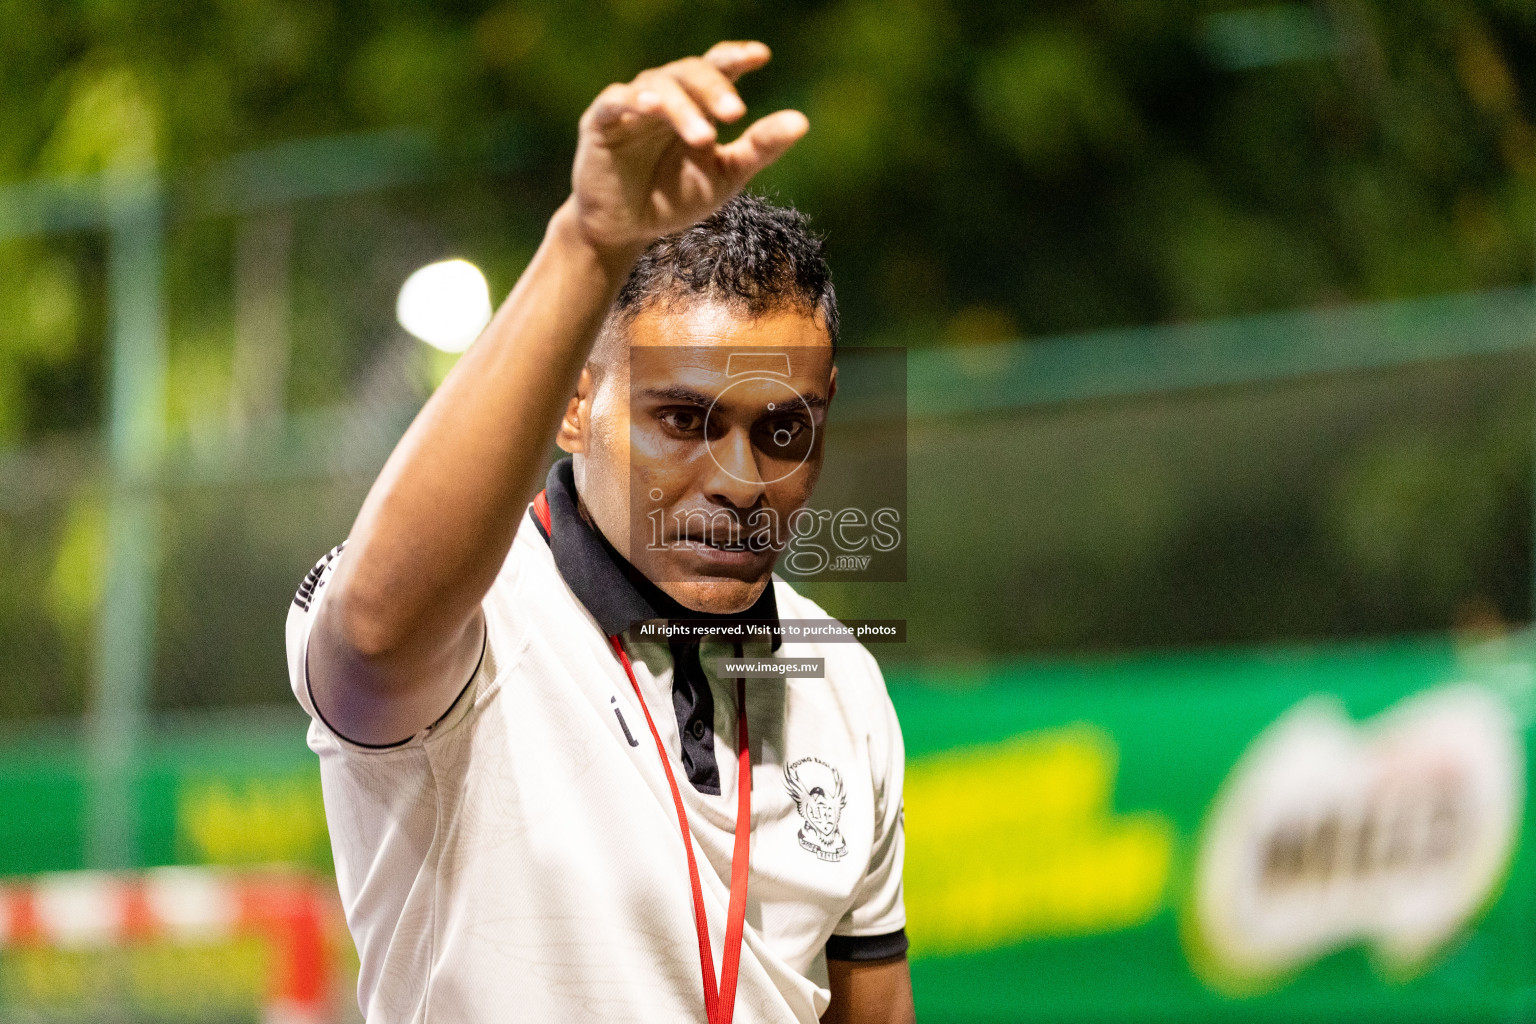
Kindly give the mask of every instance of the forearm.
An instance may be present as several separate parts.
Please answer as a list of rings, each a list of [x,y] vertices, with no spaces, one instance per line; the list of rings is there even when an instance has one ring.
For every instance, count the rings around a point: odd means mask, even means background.
[[[487,328],[416,417],[373,486],[349,536],[347,556],[338,567],[324,623],[352,655],[379,663],[433,659],[433,646],[454,644],[472,618],[507,554],[523,508],[537,488],[537,474],[601,321],[633,259],[634,253],[604,254],[586,240],[568,203],[557,212],[534,259]]]
[[[905,955],[895,959],[867,962],[828,961],[831,1003],[821,1018],[821,1024],[914,1024],[915,1010],[908,962]]]

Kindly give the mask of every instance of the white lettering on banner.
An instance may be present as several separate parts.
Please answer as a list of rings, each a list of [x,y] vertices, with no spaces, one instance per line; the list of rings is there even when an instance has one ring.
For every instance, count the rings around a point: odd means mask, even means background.
[[[1218,794],[1202,837],[1186,929],[1192,964],[1213,986],[1233,992],[1262,990],[1313,959],[1356,941],[1370,944],[1380,967],[1394,976],[1412,972],[1462,930],[1491,897],[1507,869],[1524,809],[1524,746],[1509,707],[1486,688],[1465,684],[1440,687],[1408,698],[1357,728],[1335,698],[1311,697],[1282,716],[1251,744]]]

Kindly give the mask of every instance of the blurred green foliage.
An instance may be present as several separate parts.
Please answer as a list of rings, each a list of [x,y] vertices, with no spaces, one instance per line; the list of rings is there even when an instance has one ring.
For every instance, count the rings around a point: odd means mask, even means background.
[[[1525,280],[1530,274],[1536,187],[1536,136],[1529,119],[1536,13],[1521,2],[1333,2],[1246,9],[1219,2],[947,3],[940,0],[842,0],[830,4],[631,0],[576,4],[537,0],[478,3],[125,0],[121,2],[6,4],[0,18],[0,179],[82,174],[110,167],[196,168],[231,153],[299,137],[398,125],[423,127],[447,138],[511,112],[525,127],[526,163],[515,187],[527,221],[502,226],[510,252],[527,253],[538,220],[565,188],[575,118],[602,84],[725,37],[758,36],[776,48],[775,64],[743,86],[756,111],[792,104],[808,112],[814,129],[793,157],[767,174],[762,184],[810,210],[829,236],[849,321],[858,338],[913,344],[1049,334],[1088,327],[1210,317],[1276,307],[1459,290]],[[49,402],[28,402],[25,393],[84,359],[92,286],[67,260],[31,244],[4,252],[0,376],[7,388],[4,439],[52,425]],[[182,282],[175,308],[228,289],[217,261]]]
[[[742,85],[754,112],[795,105],[811,117],[811,135],[758,186],[804,208],[827,235],[851,343],[974,344],[1109,326],[1186,321],[1279,308],[1459,291],[1528,282],[1536,236],[1536,8],[1517,0],[1348,0],[1248,5],[1200,0],[1004,3],[933,0],[501,2],[250,0],[41,2],[0,4],[0,183],[146,169],[185,179],[233,154],[296,139],[407,125],[450,146],[489,124],[513,125],[518,159],[501,171],[266,214],[266,236],[234,217],[172,221],[169,253],[170,419],[180,444],[220,444],[245,407],[237,335],[242,247],[266,239],[283,254],[290,340],[275,405],[291,411],[418,392],[425,370],[391,322],[393,293],[409,269],[444,255],[471,255],[504,294],[537,242],[544,218],[566,192],[576,117],[603,84],[727,37],[763,38],[776,50],[774,64]],[[1278,487],[1235,488],[1203,505],[1156,496],[1186,472],[1144,466],[1090,487],[1119,514],[1049,551],[1029,546],[1032,524],[1060,503],[997,504],[959,539],[931,538],[924,584],[847,604],[898,602],[911,617],[988,606],[930,653],[976,653],[1444,627],[1478,607],[1494,619],[1528,615],[1529,390],[1516,370],[1442,368],[1424,393],[1442,418],[1352,434],[1347,446],[1318,433],[1310,449],[1330,456]],[[284,587],[343,532],[367,480],[346,479],[318,498],[308,516],[271,496],[201,494],[179,504],[163,614],[174,654],[163,655],[156,699],[171,705],[281,698],[276,636]],[[104,239],[85,234],[0,244],[0,449],[42,445],[64,466],[88,466],[105,399]],[[0,647],[32,652],[0,676],[0,713],[77,709],[90,671],[85,647],[100,555],[101,492],[85,469],[0,515]],[[951,427],[951,444],[1008,456],[1034,422]],[[945,574],[976,561],[980,573],[961,585]],[[269,602],[270,618],[252,617],[251,587]],[[937,450],[923,471],[964,464]],[[1192,606],[1167,589],[1205,588]]]

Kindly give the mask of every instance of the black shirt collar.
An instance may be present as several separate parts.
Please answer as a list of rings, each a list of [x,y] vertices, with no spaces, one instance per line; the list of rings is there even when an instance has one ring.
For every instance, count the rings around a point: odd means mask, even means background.
[[[747,620],[778,625],[779,620],[772,581],[752,606],[738,614],[723,615],[691,610],[666,594],[623,557],[594,526],[589,524],[579,511],[570,456],[553,463],[546,480],[545,495],[550,515],[551,530],[547,534],[535,516],[535,523],[550,546],[558,571],[583,605],[593,615],[605,635],[620,635],[647,620]],[[777,650],[781,643],[776,629],[771,649]]]

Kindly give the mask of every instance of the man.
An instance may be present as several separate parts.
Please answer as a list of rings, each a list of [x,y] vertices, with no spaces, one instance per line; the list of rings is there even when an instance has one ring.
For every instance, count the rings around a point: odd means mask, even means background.
[[[824,615],[771,573],[820,469],[824,414],[835,390],[836,305],[821,250],[798,214],[737,193],[808,130],[802,114],[784,110],[754,122],[731,144],[718,144],[715,127],[746,112],[732,82],[770,58],[762,43],[727,43],[605,89],[581,119],[571,198],[554,214],[542,245],[504,306],[411,425],[372,489],[348,538],[307,576],[288,618],[289,665],[295,693],[311,716],[341,893],[361,960],[360,1001],[371,1024],[417,1021],[912,1021],[902,897],[901,735],[876,664],[858,643],[781,643],[744,627]],[[723,657],[824,658],[824,678],[733,679],[719,664]],[[658,619],[722,628],[721,638],[646,633]],[[571,456],[537,479],[551,437]]]

